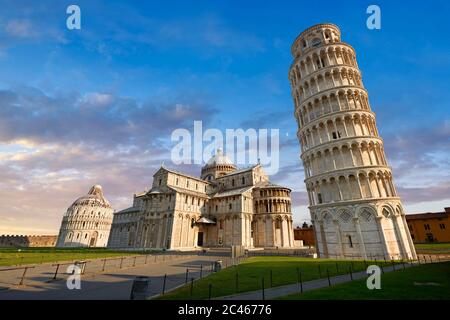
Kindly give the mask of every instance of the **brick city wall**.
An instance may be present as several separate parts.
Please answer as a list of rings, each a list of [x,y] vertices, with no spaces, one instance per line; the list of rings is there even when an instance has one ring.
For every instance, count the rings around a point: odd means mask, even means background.
[[[0,235],[0,247],[53,247],[56,245],[57,237],[56,235],[29,236],[19,235]]]

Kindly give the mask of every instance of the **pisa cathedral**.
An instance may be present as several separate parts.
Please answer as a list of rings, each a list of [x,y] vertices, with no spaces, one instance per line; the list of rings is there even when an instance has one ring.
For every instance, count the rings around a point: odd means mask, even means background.
[[[401,201],[394,186],[391,169],[387,163],[382,140],[378,133],[375,116],[369,104],[368,93],[363,84],[354,49],[349,45],[341,41],[340,29],[332,24],[318,24],[307,29],[299,35],[290,49],[294,59],[289,71],[289,76],[295,108],[295,116],[298,126],[298,138],[301,145],[301,157],[305,171],[305,183],[309,199],[311,218],[314,226],[318,253],[322,257],[350,257],[395,259],[402,258],[416,258],[414,246],[407,226]]]
[[[259,164],[246,169],[239,169],[219,150],[202,168],[200,177],[195,177],[169,169],[163,166],[154,174],[152,187],[150,191],[134,195],[133,206],[114,214],[108,247],[115,248],[142,248],[186,250],[204,246],[211,247],[226,247],[238,245],[248,248],[258,247],[267,248],[290,248],[294,246],[291,206],[290,189],[271,183]]]

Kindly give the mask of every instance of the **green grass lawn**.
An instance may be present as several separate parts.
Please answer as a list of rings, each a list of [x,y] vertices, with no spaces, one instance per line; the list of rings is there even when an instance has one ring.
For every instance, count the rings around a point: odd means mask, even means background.
[[[388,300],[435,299],[450,299],[450,262],[443,262],[412,267],[405,270],[400,270],[393,272],[382,274],[381,279],[381,290],[368,290],[366,284],[366,279],[357,280],[347,283],[325,288],[288,296],[280,298],[284,300],[298,300],[302,299],[307,300],[346,300],[350,299],[361,300],[388,299]]]
[[[26,264],[30,264],[50,262],[64,261],[81,260],[99,258],[113,257],[129,255],[135,255],[143,252],[139,252],[121,251],[104,249],[76,248],[59,249],[55,248],[24,248],[20,249],[14,248],[5,248],[0,250],[0,266],[10,266]]]
[[[424,243],[422,244],[415,244],[415,246],[417,253],[424,254],[450,254],[450,243]]]
[[[243,292],[257,290],[261,289],[263,277],[266,288],[270,287],[270,275],[272,271],[272,287],[296,283],[298,279],[297,267],[301,273],[302,281],[307,281],[327,276],[327,269],[331,277],[338,274],[349,273],[349,268],[353,265],[353,271],[360,271],[365,269],[364,261],[334,260],[323,260],[293,257],[271,256],[265,256],[263,257],[252,257],[237,266],[228,268],[197,281],[194,282],[192,299],[207,299],[209,295],[209,284],[212,284],[212,297],[217,297],[234,294],[238,292]],[[167,294],[158,299],[173,299],[177,300],[190,299],[190,284]],[[236,276],[237,274],[238,284],[236,289]]]

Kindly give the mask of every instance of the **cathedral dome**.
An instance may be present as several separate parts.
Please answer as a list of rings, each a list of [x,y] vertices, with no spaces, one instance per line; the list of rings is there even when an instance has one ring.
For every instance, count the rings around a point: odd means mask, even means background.
[[[223,165],[234,165],[232,161],[224,154],[223,153],[221,149],[218,149],[215,155],[210,158],[210,159],[206,164],[206,166],[210,166]]]
[[[230,159],[223,153],[221,149],[217,149],[216,154],[212,156],[202,169],[201,176],[202,179],[210,181],[215,179],[215,178],[219,177],[236,170],[236,167]]]

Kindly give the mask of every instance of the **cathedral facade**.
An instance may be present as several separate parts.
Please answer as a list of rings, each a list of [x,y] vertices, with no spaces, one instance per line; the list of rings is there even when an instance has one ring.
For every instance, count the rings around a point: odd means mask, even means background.
[[[354,49],[349,45],[341,41],[340,29],[334,24],[318,24],[307,29],[299,35],[292,46],[292,53],[294,60],[289,71],[298,129],[298,136],[301,146],[301,156],[305,171],[305,182],[310,204],[309,208],[315,232],[318,253],[322,257],[347,257],[401,259],[416,258],[415,249],[406,223],[404,210],[393,181],[392,170],[386,159],[383,140],[378,133],[375,115],[369,104],[368,93],[363,84]]]
[[[152,187],[150,191],[134,195],[133,207],[115,213],[108,244],[109,248],[123,248],[188,250],[198,247],[228,247],[235,245],[251,248],[255,247],[270,248],[292,248],[294,245],[291,206],[290,189],[271,183],[260,164],[240,170],[219,150],[202,168],[200,177],[195,177],[169,169],[163,166],[154,174]]]

